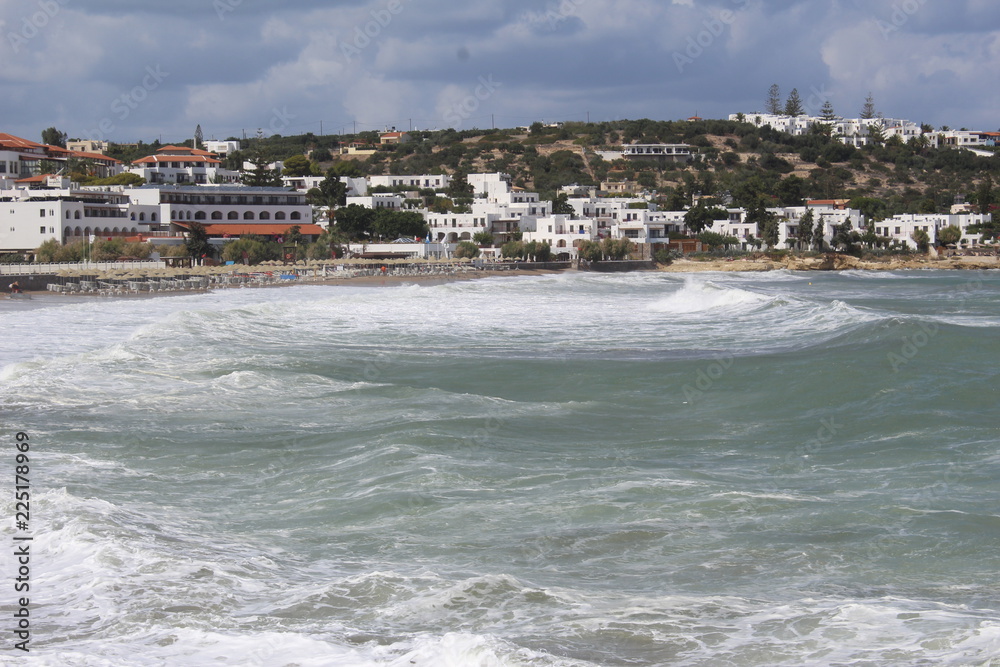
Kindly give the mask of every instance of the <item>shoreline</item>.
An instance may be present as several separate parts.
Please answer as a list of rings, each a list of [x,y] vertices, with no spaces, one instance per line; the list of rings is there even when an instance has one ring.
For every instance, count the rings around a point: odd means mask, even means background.
[[[846,271],[851,270],[874,271],[929,270],[983,270],[1000,269],[1000,257],[994,256],[972,257],[960,256],[944,258],[915,257],[911,258],[889,257],[871,260],[863,260],[849,255],[831,254],[821,257],[803,257],[789,256],[777,260],[764,257],[753,259],[742,258],[732,259],[721,258],[704,260],[681,258],[666,266],[660,266],[657,270],[662,272],[677,273],[718,272],[763,272],[779,270],[802,271]]]
[[[511,271],[471,270],[447,274],[422,274],[412,275],[388,273],[384,275],[325,276],[306,276],[293,280],[260,284],[249,283],[224,287],[215,285],[199,289],[180,289],[166,293],[141,292],[136,294],[56,293],[43,290],[24,290],[30,299],[10,299],[6,293],[0,301],[10,310],[18,310],[41,306],[84,302],[94,298],[120,299],[143,299],[186,295],[216,291],[285,287],[297,285],[326,286],[395,286],[407,284],[438,284],[495,277],[554,275],[576,269],[533,269],[519,268]],[[748,258],[678,259],[665,266],[661,265],[650,271],[665,273],[743,272],[751,273],[785,270],[794,271],[840,271],[983,270],[1000,269],[1000,257],[901,258],[896,257],[874,260],[862,260],[852,256],[836,254],[823,257]],[[167,271],[178,277],[189,275],[190,269],[173,269]],[[594,271],[583,271],[583,273],[602,274]]]

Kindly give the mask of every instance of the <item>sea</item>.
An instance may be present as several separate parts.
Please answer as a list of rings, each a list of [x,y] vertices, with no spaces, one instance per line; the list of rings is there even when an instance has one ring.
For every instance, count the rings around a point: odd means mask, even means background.
[[[53,298],[0,303],[0,465],[5,520],[0,523],[0,662],[49,666],[348,666],[380,667],[620,666],[1000,666],[1000,272],[571,273],[420,284],[298,286],[149,298]],[[14,491],[17,432],[27,436],[31,520],[17,526]],[[30,543],[29,593],[16,593],[15,549]],[[29,597],[29,654],[16,647],[19,597]]]

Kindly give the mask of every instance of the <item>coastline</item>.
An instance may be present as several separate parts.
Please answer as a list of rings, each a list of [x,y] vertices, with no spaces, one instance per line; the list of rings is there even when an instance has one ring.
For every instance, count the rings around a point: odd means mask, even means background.
[[[745,258],[690,259],[684,258],[674,260],[670,265],[660,266],[652,271],[669,273],[802,271],[844,271],[849,270],[872,271],[925,270],[983,270],[1000,269],[1000,257],[994,256],[981,257],[917,258],[891,257],[866,261],[849,255],[831,254],[823,257]],[[141,299],[188,295],[202,292],[229,289],[254,289],[284,287],[296,285],[318,285],[393,286],[407,284],[429,285],[494,277],[537,276],[560,273],[564,270],[519,268],[515,271],[471,270],[446,274],[418,274],[352,275],[304,276],[295,280],[257,284],[250,283],[227,287],[212,286],[206,289],[182,289],[166,293],[150,293],[103,295],[95,293],[55,293],[42,290],[25,290],[31,300],[10,300],[5,293],[0,308],[13,311],[45,306],[77,303],[95,298],[120,299]],[[159,275],[188,276],[191,270],[180,269],[159,269]]]
[[[800,257],[790,256],[779,259],[772,259],[765,257],[754,259],[717,259],[699,260],[683,258],[676,260],[667,266],[661,266],[658,270],[663,272],[678,273],[713,272],[762,272],[778,270],[803,271],[842,271],[851,270],[874,271],[919,270],[979,270],[1000,269],[1000,257],[995,256],[975,257],[962,256],[943,258],[916,257],[912,258],[888,257],[883,259],[864,260],[848,255],[830,254],[823,257]]]

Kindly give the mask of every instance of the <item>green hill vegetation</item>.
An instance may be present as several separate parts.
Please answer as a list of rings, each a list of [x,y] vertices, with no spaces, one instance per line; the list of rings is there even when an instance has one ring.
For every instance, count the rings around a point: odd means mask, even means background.
[[[993,202],[992,182],[1000,176],[1000,158],[978,156],[964,149],[932,149],[919,139],[906,144],[895,137],[880,144],[859,149],[842,144],[820,128],[808,135],[799,137],[738,121],[716,120],[684,121],[627,120],[601,123],[569,123],[554,129],[535,123],[529,130],[412,131],[410,143],[378,147],[378,133],[368,132],[351,135],[281,135],[248,140],[245,150],[227,158],[233,169],[251,156],[289,161],[289,173],[323,175],[331,172],[353,175],[502,172],[512,175],[514,184],[553,200],[556,189],[568,184],[597,185],[604,181],[634,181],[641,189],[655,194],[661,205],[674,210],[690,204],[696,194],[741,204],[741,192],[763,193],[771,205],[797,205],[808,199],[846,199],[877,218],[903,213],[946,213],[957,200],[990,206]],[[659,167],[620,160],[605,161],[595,151],[612,151],[629,142],[691,144],[697,156],[690,164]],[[341,143],[363,142],[379,149],[370,157],[349,159],[338,154]],[[128,161],[156,151],[157,142],[111,155]]]

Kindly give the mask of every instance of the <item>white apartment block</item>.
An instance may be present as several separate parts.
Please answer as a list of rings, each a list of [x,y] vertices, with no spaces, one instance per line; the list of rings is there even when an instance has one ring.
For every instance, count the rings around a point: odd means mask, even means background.
[[[403,176],[393,175],[377,175],[368,177],[369,188],[386,187],[390,188],[405,187],[415,190],[426,189],[433,189],[437,191],[447,190],[453,178],[448,175],[442,174],[440,175],[407,175]]]
[[[124,191],[135,206],[153,207],[158,210],[159,228],[150,231],[168,231],[168,226],[183,227],[186,223],[193,222],[216,226],[223,232],[223,225],[236,225],[242,228],[249,224],[286,226],[312,224],[312,208],[308,203],[304,193],[290,191],[283,188],[251,187],[236,185],[208,186],[145,186]]]
[[[213,153],[198,149],[193,149],[182,146],[167,146],[160,149],[154,154],[134,161],[126,170],[144,178],[148,184],[198,184],[239,183],[240,173],[225,169]]]
[[[203,142],[205,150],[214,154],[225,157],[232,153],[237,152],[241,150],[241,142],[235,140],[225,141],[209,140]]]
[[[424,212],[425,221],[430,228],[430,237],[433,242],[455,244],[464,241],[471,241],[478,232],[487,232],[494,233],[492,226],[502,218],[498,213],[434,213]]]
[[[573,259],[577,257],[577,250],[581,242],[587,240],[592,240],[596,238],[596,221],[589,219],[575,219],[569,215],[557,214],[533,219],[526,224],[528,228],[524,231],[522,240],[526,242],[534,241],[548,243],[554,255],[560,259]]]
[[[670,233],[677,233],[683,231],[685,211],[628,210],[621,219],[611,227],[611,237],[616,238],[627,238],[639,244],[668,242]]]
[[[932,245],[937,244],[937,235],[940,230],[950,226],[955,226],[963,232],[959,245],[976,247],[981,242],[981,234],[970,234],[966,231],[970,225],[980,225],[991,220],[990,214],[977,214],[967,213],[962,214],[902,214],[874,223],[876,234],[905,244],[912,249],[916,249],[917,245],[912,236],[918,230],[926,232]]]
[[[346,199],[346,205],[357,205],[373,209],[404,210],[405,199],[402,195],[391,193],[374,193],[369,196],[348,196]]]
[[[159,215],[158,207],[133,206],[128,196],[120,192],[61,188],[41,190],[16,189],[0,191],[0,252],[27,252],[35,249],[44,242],[53,239],[62,244],[88,240],[93,236],[100,239],[135,235],[148,230],[148,224],[155,224]]]

